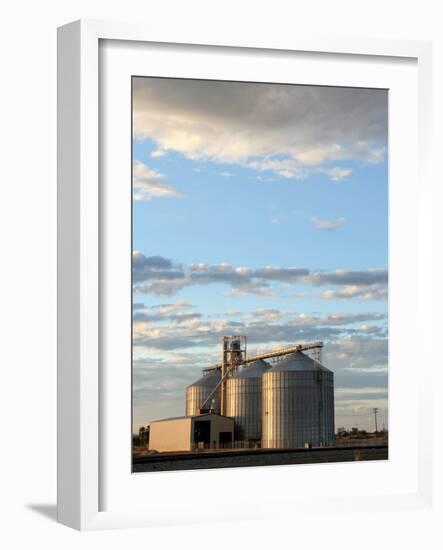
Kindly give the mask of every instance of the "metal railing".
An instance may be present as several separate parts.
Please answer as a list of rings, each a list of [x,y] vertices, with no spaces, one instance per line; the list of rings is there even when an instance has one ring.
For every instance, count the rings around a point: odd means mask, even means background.
[[[261,441],[245,440],[240,441],[226,442],[221,443],[211,442],[197,442],[192,445],[192,450],[195,451],[213,450],[242,449],[257,449],[261,448]]]

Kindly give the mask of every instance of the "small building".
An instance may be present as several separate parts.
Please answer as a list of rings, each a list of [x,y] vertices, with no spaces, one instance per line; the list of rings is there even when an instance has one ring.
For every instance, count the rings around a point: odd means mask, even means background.
[[[155,421],[150,424],[149,449],[161,452],[169,452],[190,451],[201,448],[206,449],[228,448],[232,446],[234,430],[234,419],[216,414],[207,413],[198,415],[171,418]]]

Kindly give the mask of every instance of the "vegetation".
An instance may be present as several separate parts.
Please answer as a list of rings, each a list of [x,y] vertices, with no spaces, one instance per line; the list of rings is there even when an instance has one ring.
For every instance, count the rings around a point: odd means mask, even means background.
[[[146,427],[142,426],[139,429],[139,430],[138,434],[133,434],[132,439],[132,443],[133,447],[139,447],[145,450],[148,445],[149,441],[149,426]]]

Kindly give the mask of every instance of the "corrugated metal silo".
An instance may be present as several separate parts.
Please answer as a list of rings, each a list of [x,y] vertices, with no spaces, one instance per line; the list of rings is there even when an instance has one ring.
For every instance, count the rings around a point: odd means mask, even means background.
[[[196,409],[201,408],[221,379],[220,369],[214,370],[204,374],[201,378],[186,388],[186,403],[185,412],[186,416],[191,416],[196,414]],[[220,387],[214,394],[205,404],[205,408],[209,408],[213,407],[216,411],[220,411]]]
[[[331,446],[334,442],[334,388],[333,373],[300,351],[289,355],[283,360],[279,362],[262,376],[262,447],[267,448],[290,448],[303,447],[306,442],[314,446]]]
[[[227,379],[226,386],[226,415],[235,419],[235,439],[238,441],[251,440],[261,440],[261,433],[262,389],[262,375],[270,369],[270,365],[266,362],[262,360],[257,360],[240,370],[232,377]]]

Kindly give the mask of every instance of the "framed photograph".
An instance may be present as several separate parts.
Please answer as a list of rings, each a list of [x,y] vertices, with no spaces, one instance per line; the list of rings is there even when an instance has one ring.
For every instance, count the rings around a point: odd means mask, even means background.
[[[133,162],[132,224],[133,324],[133,471],[140,472],[163,470],[388,459],[388,89],[132,76]]]
[[[84,21],[59,28],[59,133],[58,150],[59,210],[58,505],[60,522],[80,530],[271,517],[334,509],[345,512],[358,502],[365,510],[431,506],[430,402],[423,391],[431,376],[430,350],[407,344],[426,336],[426,320],[432,317],[432,302],[427,289],[432,253],[429,243],[430,47],[427,43],[302,36],[266,39],[249,34],[245,37],[168,36],[137,25]]]

